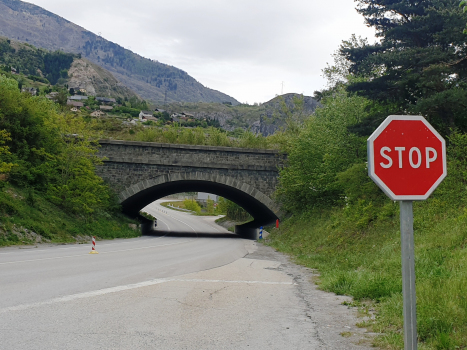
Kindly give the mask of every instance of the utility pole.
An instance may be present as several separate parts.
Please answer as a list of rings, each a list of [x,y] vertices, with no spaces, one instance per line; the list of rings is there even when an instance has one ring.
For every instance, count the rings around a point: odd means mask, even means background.
[[[284,82],[282,80],[281,94],[282,96],[283,94]]]

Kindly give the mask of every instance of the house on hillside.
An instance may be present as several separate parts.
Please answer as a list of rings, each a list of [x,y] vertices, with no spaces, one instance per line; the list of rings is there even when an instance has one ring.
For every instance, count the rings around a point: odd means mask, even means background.
[[[86,100],[88,99],[88,96],[76,95],[69,97],[69,100],[73,100],[77,101]]]
[[[75,108],[80,108],[84,106],[85,105],[81,102],[72,101],[68,100],[67,103],[68,106],[77,107]]]
[[[103,105],[99,106],[100,110],[109,111],[113,109],[113,106],[112,106]]]
[[[24,87],[20,90],[23,92],[26,92],[33,96],[36,96],[37,94],[37,89],[36,89],[32,87]]]
[[[95,117],[101,117],[106,115],[106,113],[104,113],[104,112],[100,110],[97,110],[93,112],[90,115],[90,116]]]
[[[155,112],[161,113],[165,112],[165,110],[157,108],[156,107]]]
[[[116,103],[116,99],[114,98],[100,97],[96,97],[96,101],[100,102],[101,103],[109,105],[110,104],[114,104]]]
[[[46,94],[46,98],[50,99],[51,100],[55,100],[57,97],[59,93],[60,92],[50,92],[47,96]]]
[[[180,118],[184,116],[183,115],[178,113],[173,113],[171,116],[172,121],[175,122],[180,122]]]
[[[144,117],[147,121],[147,118],[152,117],[153,117],[153,112],[151,111],[145,111],[141,110],[139,115],[139,119],[142,121]]]
[[[72,107],[70,110],[71,112],[75,112],[75,113],[79,111],[80,110],[76,107]]]
[[[157,122],[158,120],[159,119],[153,116],[151,116],[144,119],[147,121],[152,121]]]

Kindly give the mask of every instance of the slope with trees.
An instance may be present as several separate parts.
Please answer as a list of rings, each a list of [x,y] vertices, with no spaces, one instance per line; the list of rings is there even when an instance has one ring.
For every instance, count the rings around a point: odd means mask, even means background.
[[[95,168],[102,162],[96,155],[99,135],[92,131],[91,125],[82,118],[59,109],[59,106],[43,97],[34,97],[27,93],[21,93],[16,80],[0,75],[0,172],[0,245],[20,242],[14,233],[33,231],[52,241],[72,240],[77,234],[95,234],[101,237],[134,236],[139,234],[128,227],[129,220],[118,216],[118,208],[113,194],[101,178],[96,175]],[[113,230],[103,229],[108,224]],[[85,229],[84,233],[77,228]]]
[[[268,243],[294,256],[296,260],[320,272],[319,288],[355,297],[353,304],[367,317],[359,324],[379,334],[374,341],[376,345],[389,349],[403,349],[403,327],[399,217],[399,205],[388,199],[367,175],[366,138],[389,114],[422,114],[445,136],[448,146],[448,176],[427,201],[414,203],[414,218],[417,300],[418,336],[420,349],[462,349],[467,347],[467,299],[464,292],[467,287],[467,237],[466,224],[467,176],[466,91],[464,66],[467,37],[462,33],[467,19],[456,1],[444,0],[416,1],[358,0],[358,9],[365,17],[369,25],[375,27],[380,37],[380,43],[368,44],[366,40],[354,37],[343,43],[335,56],[335,63],[323,70],[329,81],[328,89],[315,93],[322,106],[294,132],[285,132],[275,135],[277,141],[289,155],[288,165],[281,172],[277,198],[289,214],[278,230],[273,229]]]

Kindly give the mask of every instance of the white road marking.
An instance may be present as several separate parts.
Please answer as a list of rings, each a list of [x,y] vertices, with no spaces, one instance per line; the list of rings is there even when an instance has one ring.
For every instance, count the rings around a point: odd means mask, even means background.
[[[294,282],[277,282],[259,281],[237,280],[220,280],[198,279],[176,279],[168,278],[166,279],[155,279],[138,283],[119,286],[81,293],[60,297],[45,301],[35,303],[23,304],[0,309],[0,314],[13,311],[18,311],[27,310],[33,308],[71,301],[114,293],[155,285],[163,283],[174,282],[184,282],[207,283],[227,283],[250,284],[281,285],[294,285]]]
[[[185,222],[174,217],[166,212],[165,213],[162,209],[161,212],[165,214],[167,216],[189,227],[196,233],[196,231],[192,226]],[[157,208],[151,208],[152,210],[157,209],[155,210],[160,210],[160,209],[156,207]],[[161,206],[158,202],[157,205]],[[155,212],[154,215],[157,215]],[[159,220],[159,217],[156,218]],[[167,223],[166,225],[168,226]],[[169,230],[170,232],[170,227]]]

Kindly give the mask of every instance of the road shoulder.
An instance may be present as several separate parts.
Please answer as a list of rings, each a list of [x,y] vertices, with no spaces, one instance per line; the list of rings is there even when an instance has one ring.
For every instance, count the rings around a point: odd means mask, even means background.
[[[352,298],[347,296],[341,296],[331,293],[319,290],[317,285],[313,282],[319,275],[310,269],[291,262],[289,257],[281,253],[276,251],[272,248],[256,242],[252,242],[254,248],[247,245],[246,248],[249,252],[244,259],[254,259],[261,260],[276,261],[281,264],[275,269],[282,272],[291,277],[296,286],[295,291],[298,298],[303,301],[305,315],[315,324],[316,336],[324,349],[340,350],[359,349],[376,349],[371,345],[375,334],[368,331],[355,325],[363,320],[358,317],[358,309],[342,304],[352,302]]]

